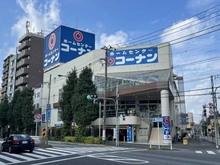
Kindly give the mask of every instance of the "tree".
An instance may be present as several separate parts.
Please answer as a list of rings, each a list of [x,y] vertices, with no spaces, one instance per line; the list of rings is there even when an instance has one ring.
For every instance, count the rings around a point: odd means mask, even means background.
[[[24,129],[25,127],[24,133],[30,134],[31,132],[31,130],[33,130],[35,125],[34,122],[34,114],[32,112],[34,109],[34,104],[33,106],[34,102],[33,100],[34,90],[31,88],[25,88],[21,91],[22,103],[22,118]]]
[[[62,132],[63,136],[67,136],[71,134],[71,124],[72,126],[74,112],[72,106],[71,107],[71,102],[72,98],[75,93],[78,79],[77,77],[77,73],[75,67],[69,74],[66,81],[66,84],[63,86],[62,91],[61,97],[59,102],[61,109],[61,118],[63,122]]]
[[[98,118],[98,105],[93,103],[91,100],[87,100],[87,97],[85,97],[89,94],[96,94],[96,88],[92,80],[93,73],[91,69],[92,68],[85,67],[81,72],[78,79],[76,92],[72,98],[72,104],[71,102],[74,112],[74,120],[76,123],[78,127],[78,133],[80,136],[84,136],[86,132],[86,127],[90,125],[91,123],[91,121],[93,121]]]
[[[31,132],[31,130],[33,130],[35,125],[34,122],[34,114],[31,112],[34,110],[33,99],[34,92],[32,88],[24,88],[22,91],[18,90],[16,90],[12,101],[11,104],[11,110],[10,115],[12,112],[12,115],[13,119],[14,127],[17,133],[25,133],[30,134]]]
[[[23,99],[21,95],[21,91],[20,90],[16,90],[14,94],[13,99],[11,103],[11,109],[13,114],[14,126],[15,130],[19,133],[22,133],[23,129],[24,131],[24,126],[22,120],[22,115]]]
[[[3,101],[3,102],[0,103],[0,125],[3,129],[7,124],[8,126],[8,122],[7,117],[9,109],[9,105],[7,96],[6,96]]]

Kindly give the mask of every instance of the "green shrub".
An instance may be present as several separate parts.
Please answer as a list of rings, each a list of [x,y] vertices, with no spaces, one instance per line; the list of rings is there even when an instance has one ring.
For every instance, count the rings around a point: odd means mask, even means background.
[[[77,141],[76,137],[70,136],[66,136],[63,138],[64,142],[77,142]]]
[[[95,138],[94,139],[94,144],[102,144],[102,137],[97,137]]]
[[[94,144],[94,137],[90,136],[88,137],[83,137],[84,143],[89,144]]]

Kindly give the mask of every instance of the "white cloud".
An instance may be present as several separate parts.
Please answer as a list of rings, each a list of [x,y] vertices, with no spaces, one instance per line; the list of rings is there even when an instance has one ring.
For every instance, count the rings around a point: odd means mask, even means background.
[[[18,22],[13,25],[11,29],[12,31],[12,35],[14,35],[19,38],[20,37],[25,34],[26,30],[26,21],[30,21],[30,29],[28,29],[32,32],[39,32],[42,30],[44,31],[48,31],[50,27],[54,26],[55,25],[59,25],[61,21],[60,20],[60,8],[59,4],[57,0],[48,1],[44,4],[40,4],[38,5],[36,0],[17,0],[17,3],[24,13],[23,15],[19,17]]]
[[[192,37],[193,36],[189,36],[188,35],[199,31],[204,28],[204,24],[200,24],[201,21],[197,18],[195,17],[183,21],[179,23],[174,24],[170,27],[164,30],[162,34],[161,33],[162,42],[167,42],[171,41],[172,42],[170,43],[175,45],[172,47],[175,48],[184,48],[186,42],[182,42],[177,44],[174,44],[178,42],[183,41]],[[188,36],[186,37],[184,36]]]
[[[189,3],[188,1],[187,7],[190,11],[197,12],[199,10],[200,12],[202,8],[208,8],[206,7],[210,8],[210,5],[214,3],[215,2],[217,2],[217,0],[189,0]]]
[[[102,33],[100,36],[98,43],[96,43],[96,48],[99,48],[103,46],[107,46],[112,45],[110,46],[120,43],[124,43],[128,38],[128,34],[124,32],[121,29],[119,32],[118,30],[115,34],[107,35],[106,33]]]

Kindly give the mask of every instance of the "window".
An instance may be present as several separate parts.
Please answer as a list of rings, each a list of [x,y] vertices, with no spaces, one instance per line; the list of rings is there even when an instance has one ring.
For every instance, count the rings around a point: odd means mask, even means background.
[[[11,66],[15,65],[14,64],[14,60],[12,61],[11,62]]]
[[[59,90],[58,100],[59,102],[62,97],[62,89],[59,89]]]
[[[62,121],[61,118],[61,111],[62,110],[58,109],[58,116],[57,114],[58,118],[57,121]]]
[[[35,103],[35,108],[38,109],[39,107],[39,103],[37,103],[36,105]]]
[[[37,93],[37,98],[41,97],[40,96],[40,92]]]
[[[9,90],[12,91],[13,85],[10,85]]]

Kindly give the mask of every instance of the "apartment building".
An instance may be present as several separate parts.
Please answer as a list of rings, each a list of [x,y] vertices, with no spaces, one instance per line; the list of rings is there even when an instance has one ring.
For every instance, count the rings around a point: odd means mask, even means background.
[[[43,33],[39,32],[40,33],[30,33],[28,30],[25,35],[20,38],[19,41],[20,44],[17,49],[18,49],[17,61],[16,72],[15,90],[20,89],[24,87],[35,87],[43,82],[43,72],[42,70],[43,68],[43,63],[44,43],[44,38]]]
[[[19,46],[17,47],[17,51],[16,55],[10,55],[4,60],[3,64],[2,79],[2,83],[1,100],[4,99],[5,95],[7,95],[10,102],[13,98],[13,95],[15,90],[23,89],[23,87],[32,87],[34,88],[38,86],[42,83],[43,79],[43,63],[44,41],[44,37],[43,33],[39,32],[40,33],[30,33],[28,30],[25,35],[22,36],[19,40]]]
[[[9,65],[9,76],[8,80],[7,93],[8,98],[9,102],[12,101],[15,88],[15,84],[16,68],[17,55],[13,55],[15,56],[11,56],[9,60],[10,64]]]
[[[10,55],[4,59],[3,65],[2,78],[2,85],[1,83],[2,89],[1,93],[2,97],[0,98],[4,98],[6,96],[8,88],[9,71],[10,62],[10,58],[14,56],[15,55],[10,54],[12,55]]]

